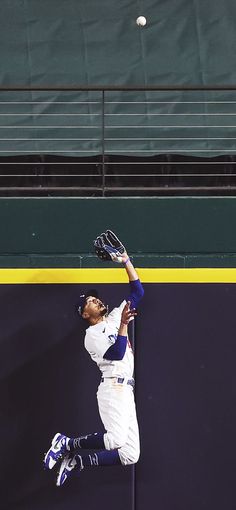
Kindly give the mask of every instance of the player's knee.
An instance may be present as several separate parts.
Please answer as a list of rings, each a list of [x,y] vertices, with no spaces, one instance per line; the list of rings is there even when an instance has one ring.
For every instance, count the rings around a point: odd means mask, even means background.
[[[104,440],[105,448],[108,450],[118,449],[122,448],[125,444],[127,439],[126,435],[123,435],[117,436],[108,432],[105,434],[104,435]]]
[[[126,451],[121,448],[119,451],[120,458],[123,465],[129,465],[136,464],[138,461],[140,456],[140,452],[141,451],[132,449],[133,450]]]
[[[139,451],[135,452],[135,453],[132,458],[132,463],[134,464],[138,462],[140,457],[140,451]]]

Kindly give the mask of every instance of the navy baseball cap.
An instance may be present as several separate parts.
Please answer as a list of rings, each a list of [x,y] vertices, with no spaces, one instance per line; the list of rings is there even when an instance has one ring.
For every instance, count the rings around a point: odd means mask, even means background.
[[[84,308],[86,304],[86,298],[87,300],[88,296],[92,296],[98,298],[98,292],[95,290],[97,289],[91,289],[85,293],[80,295],[79,298],[77,305],[76,304],[76,309],[79,315],[81,316],[83,312]]]

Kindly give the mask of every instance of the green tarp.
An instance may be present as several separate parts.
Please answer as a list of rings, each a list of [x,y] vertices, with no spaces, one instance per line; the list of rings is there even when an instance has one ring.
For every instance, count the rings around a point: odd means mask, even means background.
[[[143,3],[131,0],[16,0],[1,0],[0,7],[1,26],[0,37],[0,86],[21,86],[48,87],[110,85],[116,86],[189,85],[236,85],[236,33],[235,29],[236,5],[234,0],[226,0],[220,3],[206,0],[147,0]],[[209,157],[221,154],[235,154],[235,137],[236,93],[224,91],[214,92],[199,91],[189,92],[114,92],[105,94],[105,127],[102,118],[102,95],[98,92],[2,92],[0,94],[0,156],[40,153],[80,156],[100,154],[102,150],[103,127],[105,132],[105,152],[110,154],[147,155],[170,153]],[[140,14],[146,16],[148,22],[144,28],[139,28],[135,21]]]

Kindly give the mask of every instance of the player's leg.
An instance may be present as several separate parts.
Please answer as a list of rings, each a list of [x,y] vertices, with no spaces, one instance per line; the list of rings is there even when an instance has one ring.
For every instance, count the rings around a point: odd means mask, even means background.
[[[102,391],[98,392],[98,400],[100,416],[107,431],[104,435],[104,441],[106,449],[102,451],[97,451],[89,455],[84,453],[70,454],[66,455],[61,464],[57,479],[57,485],[61,486],[71,474],[79,474],[82,469],[95,466],[125,465],[137,462],[139,455],[139,434],[134,400],[132,388],[124,384],[119,384],[109,381],[107,385],[102,385]]]
[[[56,484],[58,486],[62,486],[65,482],[72,474],[78,476],[83,469],[88,468],[102,466],[108,466],[121,465],[121,462],[118,450],[112,450],[110,451],[105,450],[101,451],[94,452],[90,454],[82,453],[71,453],[66,455],[63,459],[60,466],[57,477]]]
[[[44,457],[44,464],[47,469],[52,469],[58,461],[62,459],[65,455],[78,449],[102,450],[105,449],[112,450],[120,445],[120,438],[122,438],[122,429],[124,429],[124,419],[126,403],[122,406],[122,395],[119,386],[115,387],[111,380],[106,383],[100,383],[101,388],[98,392],[98,402],[100,415],[106,430],[107,430],[106,424],[109,426],[109,433],[94,433],[74,438],[69,437],[62,434],[58,433],[53,437],[51,445]],[[113,390],[114,396],[111,400],[111,394]],[[117,407],[120,409],[117,417]],[[128,427],[128,422],[125,426],[126,431]],[[119,401],[117,406],[117,396]],[[117,437],[114,439],[115,432]],[[126,438],[121,441],[125,442]]]
[[[118,450],[122,465],[128,465],[133,464],[138,462],[140,454],[140,446],[139,429],[137,420],[136,409],[134,399],[130,403],[130,417],[128,435],[126,443],[122,446]]]
[[[80,436],[76,438],[72,438],[64,435],[60,433],[58,433],[53,437],[51,445],[44,457],[44,464],[47,469],[52,469],[59,460],[64,456],[70,452],[73,452],[78,449],[91,449],[89,450],[98,449],[105,450],[104,437],[104,433],[96,433],[98,432],[84,436]]]
[[[132,406],[131,404],[133,400],[133,388],[125,383],[119,383],[115,380],[111,380],[107,379],[106,381],[100,384],[97,394],[99,413],[105,429],[104,439],[105,449],[110,450],[118,449],[126,443],[128,434],[130,418],[130,414]]]

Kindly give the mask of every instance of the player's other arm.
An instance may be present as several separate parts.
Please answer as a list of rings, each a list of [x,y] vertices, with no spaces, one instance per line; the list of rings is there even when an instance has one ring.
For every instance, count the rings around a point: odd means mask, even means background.
[[[125,354],[127,344],[128,324],[131,318],[138,314],[135,309],[130,309],[130,302],[127,302],[122,312],[121,316],[121,320],[116,341],[106,352],[103,357],[108,360],[113,360],[118,361],[122,360]]]

